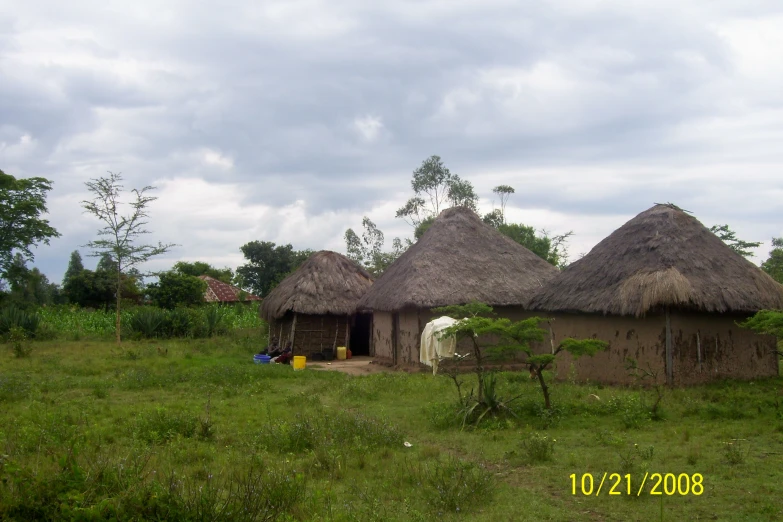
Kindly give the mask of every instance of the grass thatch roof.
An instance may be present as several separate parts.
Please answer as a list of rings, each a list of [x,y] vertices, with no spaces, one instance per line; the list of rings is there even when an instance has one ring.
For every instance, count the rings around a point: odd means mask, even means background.
[[[393,263],[359,302],[359,308],[386,311],[393,311],[408,307],[425,308],[466,303],[476,300],[493,306],[512,305],[525,305],[533,293],[559,272],[556,268],[527,249],[486,224],[472,211],[464,207],[453,207],[443,211],[423,236]]]
[[[783,308],[783,287],[752,263],[733,251],[694,217],[673,206],[659,204],[633,218],[594,247],[590,253],[566,268],[532,299],[531,307],[538,310],[582,312],[641,316],[653,309],[664,306],[709,312],[751,312],[771,308]]]
[[[289,311],[300,313],[319,315],[325,314],[348,315],[354,313],[358,301],[372,285],[373,280],[370,274],[353,261],[338,253],[330,251],[319,251],[314,254],[293,273],[286,278],[264,298],[261,308],[261,316],[267,319],[279,318]]]

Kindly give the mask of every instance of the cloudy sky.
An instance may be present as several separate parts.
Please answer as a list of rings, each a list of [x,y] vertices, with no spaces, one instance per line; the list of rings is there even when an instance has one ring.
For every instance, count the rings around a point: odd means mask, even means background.
[[[123,173],[126,188],[154,185],[149,239],[181,244],[145,268],[159,271],[179,260],[199,260],[234,268],[243,261],[239,246],[255,239],[344,252],[343,232],[367,215],[391,238],[412,236],[412,229],[393,214],[411,195],[410,174],[427,157],[437,153],[453,172],[472,182],[481,196],[482,212],[493,209],[492,187],[502,183],[515,187],[507,212],[509,219],[560,233],[573,229],[572,259],[585,252],[626,221],[657,202],[673,202],[692,212],[706,225],[729,223],[742,239],[764,241],[754,261],[766,259],[771,237],[783,235],[783,6],[779,0],[606,0],[551,0],[543,3],[514,0],[404,0],[364,2],[354,0],[166,1],[0,1],[0,169],[17,177],[43,176],[55,182],[49,198],[50,220],[63,236],[36,250],[36,264],[54,281],[60,281],[70,252],[95,237],[99,221],[83,213],[79,202],[89,197],[84,182],[110,171]]]

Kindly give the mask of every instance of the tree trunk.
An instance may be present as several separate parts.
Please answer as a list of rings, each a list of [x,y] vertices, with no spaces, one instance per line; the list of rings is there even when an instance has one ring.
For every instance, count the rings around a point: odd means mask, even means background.
[[[483,376],[484,370],[482,362],[481,351],[479,346],[476,341],[475,337],[471,336],[473,342],[474,348],[474,352],[476,359],[476,371],[478,379],[478,391],[477,395],[479,404],[483,401]]]
[[[118,274],[116,294],[116,319],[115,323],[116,335],[116,341],[119,346],[121,343],[121,316],[120,312],[121,292],[121,272],[119,266],[119,259],[118,262]]]
[[[545,382],[543,375],[543,368],[537,367],[535,369],[544,397],[545,403],[545,407],[547,410],[551,410],[551,405],[549,393],[548,388]]]

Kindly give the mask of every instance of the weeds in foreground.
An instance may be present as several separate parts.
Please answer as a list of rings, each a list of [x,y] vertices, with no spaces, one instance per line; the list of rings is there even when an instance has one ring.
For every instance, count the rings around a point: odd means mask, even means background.
[[[276,520],[293,511],[308,493],[308,487],[303,475],[284,469],[267,468],[254,458],[235,466],[231,473],[207,472],[203,479],[180,475],[175,472],[157,474],[157,470],[150,470],[149,453],[137,453],[125,458],[82,459],[73,448],[58,458],[56,469],[48,473],[37,473],[21,467],[8,457],[0,456],[0,519],[23,520],[193,520],[240,521]]]
[[[521,442],[522,449],[529,463],[539,463],[551,461],[553,459],[556,439],[552,438],[547,435],[536,432],[534,432]]]
[[[743,464],[746,460],[750,452],[750,448],[746,439],[733,439],[724,443],[724,457],[727,463],[731,465],[736,465]]]
[[[29,341],[27,332],[22,327],[14,326],[10,328],[8,335],[8,339],[12,346],[12,351],[15,358],[29,358],[32,352],[32,347]]]

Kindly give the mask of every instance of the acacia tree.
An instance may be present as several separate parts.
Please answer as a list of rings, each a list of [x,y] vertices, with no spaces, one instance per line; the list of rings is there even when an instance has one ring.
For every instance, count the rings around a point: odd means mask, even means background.
[[[477,406],[485,408],[485,414],[503,403],[490,395],[494,393],[494,379],[487,379],[487,374],[484,364],[487,359],[502,361],[512,359],[519,353],[523,353],[527,356],[524,361],[538,380],[544,399],[546,409],[551,409],[551,399],[544,373],[555,360],[557,354],[564,351],[570,353],[576,358],[586,355],[591,356],[608,347],[608,343],[595,339],[580,339],[566,338],[549,353],[535,354],[530,343],[544,341],[547,332],[538,326],[544,319],[536,317],[514,322],[506,318],[487,317],[494,312],[488,305],[481,303],[470,303],[466,305],[449,306],[433,309],[433,313],[447,315],[459,321],[441,331],[439,337],[456,336],[457,342],[464,339],[469,339],[472,346],[471,356],[476,360],[474,370],[478,377],[477,396],[472,405],[463,404],[473,412]]]
[[[761,242],[749,242],[738,239],[735,232],[729,228],[729,225],[725,224],[723,225],[715,225],[710,228],[710,231],[716,235],[734,251],[742,256],[746,258],[755,256],[749,249],[757,247],[761,245]]]
[[[18,179],[0,170],[0,275],[4,274],[13,261],[13,250],[19,251],[28,260],[35,259],[29,247],[42,243],[49,244],[49,238],[60,237],[61,234],[52,227],[47,220],[40,218],[43,214],[47,213],[46,196],[52,187],[51,181],[40,177],[35,177],[27,179]]]
[[[91,256],[96,257],[109,256],[116,265],[116,277],[114,284],[116,303],[116,316],[115,323],[117,344],[121,344],[121,314],[122,280],[124,274],[153,257],[168,252],[175,244],[164,244],[160,242],[156,245],[140,244],[136,242],[141,235],[151,233],[144,228],[149,222],[145,221],[148,217],[147,205],[158,198],[145,195],[146,192],[156,187],[146,186],[140,190],[131,189],[136,199],[128,203],[131,210],[130,214],[124,216],[120,215],[120,197],[123,187],[120,183],[122,179],[121,174],[110,172],[108,176],[91,180],[85,183],[89,190],[96,197],[91,201],[81,201],[86,213],[92,214],[106,225],[97,232],[100,238],[83,245],[92,250]]]

